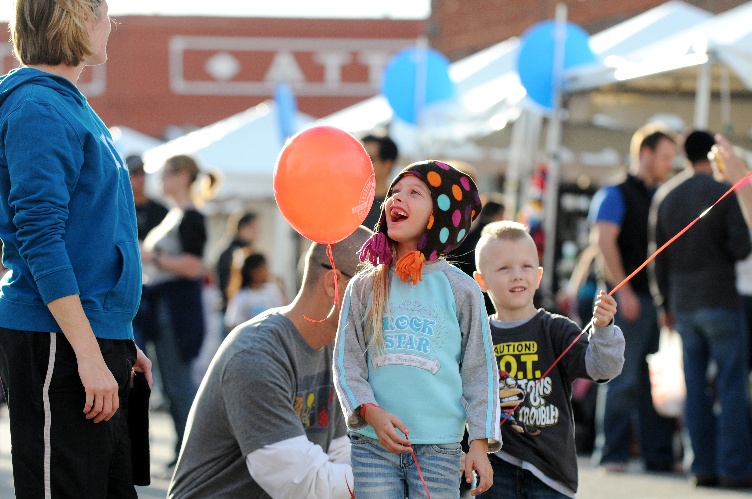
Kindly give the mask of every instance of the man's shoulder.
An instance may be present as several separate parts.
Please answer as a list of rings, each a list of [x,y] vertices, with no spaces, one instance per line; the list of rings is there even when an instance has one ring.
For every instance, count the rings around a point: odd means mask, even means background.
[[[625,207],[624,196],[622,192],[621,184],[616,185],[609,185],[602,188],[594,195],[589,216],[591,223],[605,221],[621,225],[621,220]]]
[[[224,341],[222,354],[227,360],[238,355],[245,356],[261,357],[276,353],[286,344],[293,342],[296,330],[291,322],[282,313],[272,310],[234,329]]]
[[[690,171],[685,171],[678,174],[662,185],[659,189],[661,204],[675,203],[678,209],[682,209],[694,203],[703,200],[695,195],[695,193],[701,193],[717,197],[729,188],[730,184],[720,182],[709,175],[698,175],[694,174]]]

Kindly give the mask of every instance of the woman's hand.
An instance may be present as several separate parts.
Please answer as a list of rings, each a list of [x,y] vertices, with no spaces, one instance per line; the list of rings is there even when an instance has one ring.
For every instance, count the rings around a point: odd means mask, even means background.
[[[152,387],[153,382],[152,373],[152,363],[138,346],[136,346],[137,352],[137,358],[132,370],[143,373],[147,382],[149,387]],[[133,386],[133,373],[131,376],[131,386]]]

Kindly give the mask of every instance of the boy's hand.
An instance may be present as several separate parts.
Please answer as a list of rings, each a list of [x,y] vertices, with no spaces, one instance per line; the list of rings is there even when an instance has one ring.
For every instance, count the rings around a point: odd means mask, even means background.
[[[613,297],[607,294],[605,291],[601,290],[595,304],[594,311],[594,326],[599,327],[604,327],[611,323],[617,309],[616,302]]]
[[[473,477],[473,471],[476,471],[478,475],[478,484],[476,488],[471,491],[471,495],[475,496],[488,490],[493,484],[493,470],[487,455],[488,451],[488,442],[484,439],[476,439],[471,442],[465,461],[464,473],[467,483],[472,483]]]
[[[365,415],[366,422],[374,428],[380,443],[387,451],[394,453],[405,453],[411,451],[411,445],[409,440],[397,433],[396,429],[399,429],[405,435],[409,434],[409,430],[398,418],[382,408],[373,406],[368,408]]]

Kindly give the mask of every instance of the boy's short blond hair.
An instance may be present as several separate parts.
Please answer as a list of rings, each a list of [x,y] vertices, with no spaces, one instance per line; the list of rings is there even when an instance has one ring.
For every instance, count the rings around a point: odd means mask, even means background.
[[[93,53],[86,23],[91,16],[97,18],[102,0],[15,0],[15,14],[10,23],[11,38],[14,55],[23,65],[34,65],[41,64],[54,66],[62,64],[73,67],[78,66],[85,58]]]
[[[534,243],[534,241],[530,235],[527,227],[523,224],[518,222],[504,220],[502,221],[492,222],[488,224],[482,229],[480,238],[476,246],[475,256],[476,260],[476,268],[480,271],[480,262],[484,247],[490,242],[494,240],[519,241],[517,240],[527,239]]]

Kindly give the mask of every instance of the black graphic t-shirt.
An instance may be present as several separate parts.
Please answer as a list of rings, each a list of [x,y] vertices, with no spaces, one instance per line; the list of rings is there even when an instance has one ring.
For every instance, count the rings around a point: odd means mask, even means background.
[[[542,309],[528,321],[515,327],[503,328],[491,320],[491,329],[495,353],[500,372],[500,392],[503,445],[502,452],[531,465],[550,479],[559,482],[576,493],[578,482],[573,413],[571,402],[572,384],[577,377],[605,381],[618,375],[623,364],[624,338],[618,327],[598,328],[589,342],[587,334],[583,334],[549,373],[545,374],[562,352],[570,346],[581,332],[579,326],[568,318],[550,313]],[[514,410],[524,395],[522,403]]]

